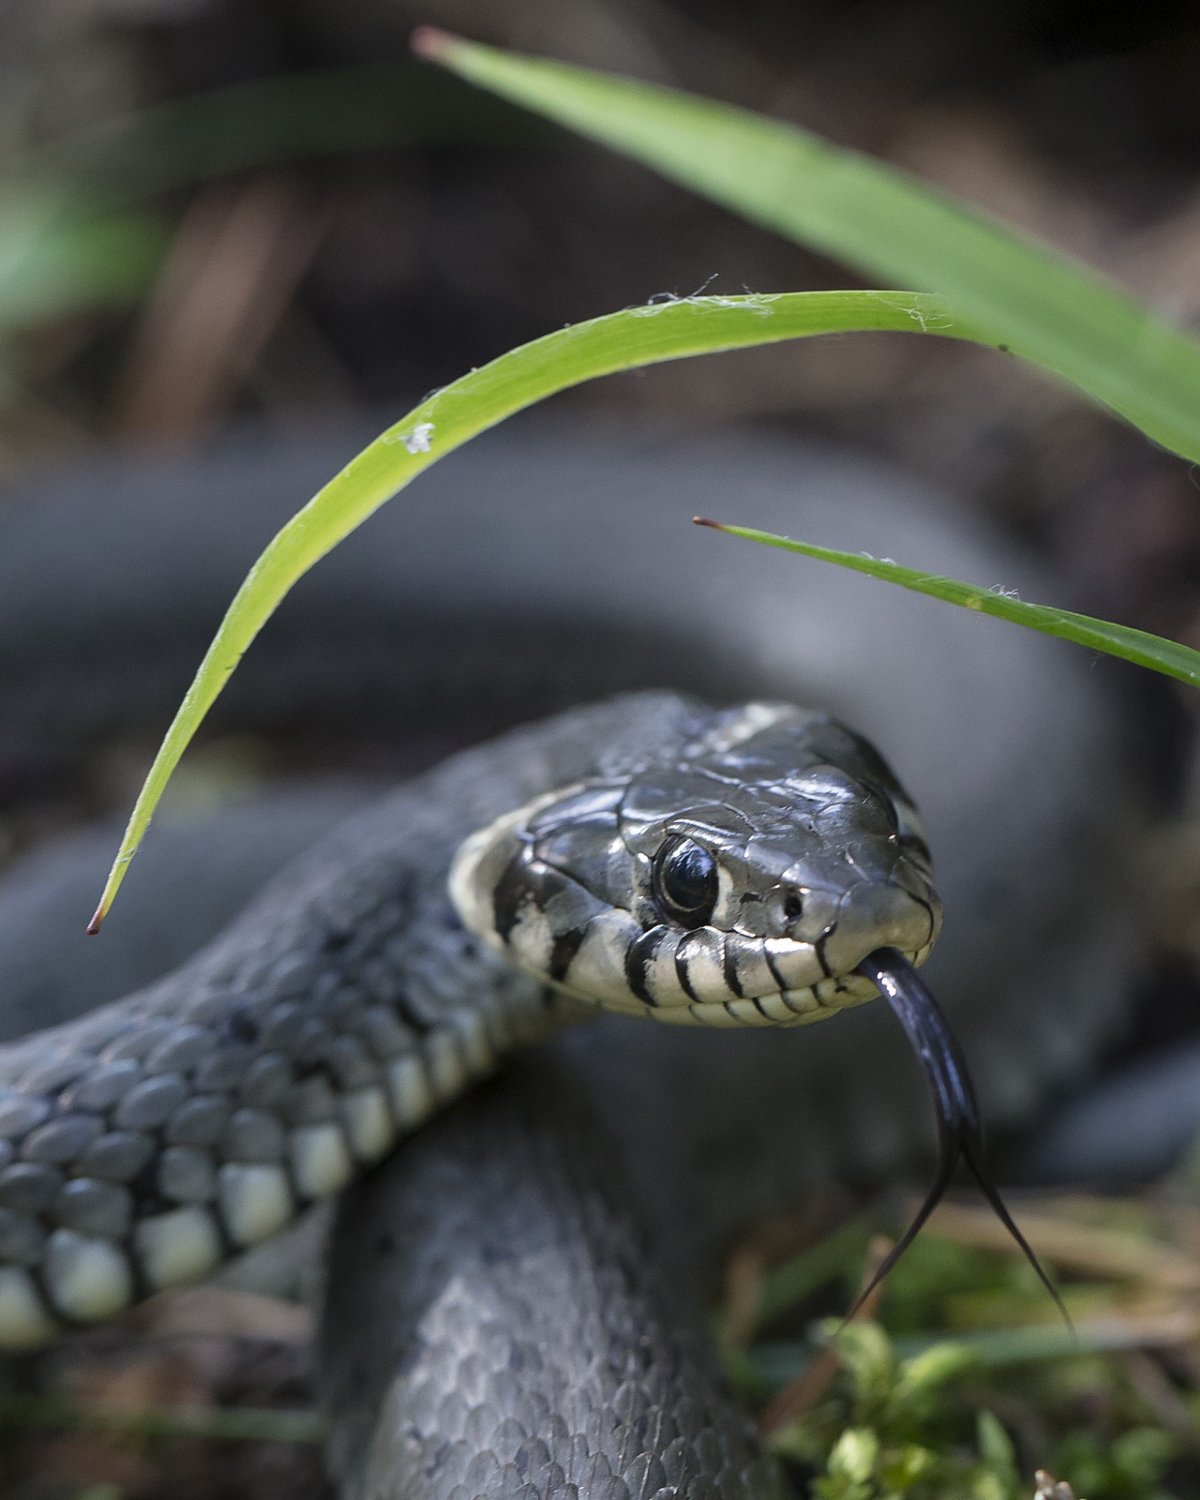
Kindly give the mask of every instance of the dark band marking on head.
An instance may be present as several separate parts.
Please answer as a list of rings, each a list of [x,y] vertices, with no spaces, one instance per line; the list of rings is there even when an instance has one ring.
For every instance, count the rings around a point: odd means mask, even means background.
[[[492,899],[494,927],[497,935],[507,943],[519,919],[522,905],[527,896],[528,890],[525,874],[529,852],[527,847],[523,846],[516,850],[496,881]]]
[[[763,945],[763,954],[765,962],[781,994],[790,988],[777,968],[771,952]]]
[[[744,988],[737,970],[736,959],[731,949],[727,934],[722,940],[722,964],[725,983],[732,993],[739,998],[744,998]]]
[[[555,936],[547,964],[547,973],[553,981],[560,982],[564,979],[577,954],[586,934],[587,924],[582,926],[572,927]]]
[[[688,972],[688,956],[683,941],[676,949],[674,961],[675,972],[681,987],[689,1000],[698,1004],[704,1004],[703,997],[697,993],[690,979]]]
[[[838,922],[835,918],[814,941],[813,946],[817,960],[825,977],[832,979],[834,975],[828,963],[825,951],[827,941],[834,935],[838,927]]]
[[[647,976],[649,967],[669,930],[661,924],[648,930],[627,948],[625,963],[625,977],[631,992],[648,1006],[655,1007],[657,1002],[647,987]]]

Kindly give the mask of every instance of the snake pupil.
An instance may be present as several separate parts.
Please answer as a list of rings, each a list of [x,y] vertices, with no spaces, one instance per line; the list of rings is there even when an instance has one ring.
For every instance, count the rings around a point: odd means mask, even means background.
[[[654,882],[656,896],[667,915],[683,925],[692,928],[704,925],[711,917],[718,893],[717,863],[709,851],[692,840],[678,836],[663,845],[655,859]]]

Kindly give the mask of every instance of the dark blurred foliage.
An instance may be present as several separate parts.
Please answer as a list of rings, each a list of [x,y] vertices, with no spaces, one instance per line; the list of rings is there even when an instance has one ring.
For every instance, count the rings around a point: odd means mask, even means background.
[[[397,414],[428,390],[515,344],[563,324],[664,293],[854,285],[858,277],[704,205],[638,168],[500,106],[407,57],[411,27],[429,21],[476,37],[701,91],[792,119],[912,169],[1102,267],[1184,322],[1197,321],[1200,14],[1182,2],[1102,12],[1080,3],[829,3],[673,4],[666,0],[426,0],[421,5],[370,0],[81,0],[8,9],[0,19],[1,145],[12,176],[28,179],[123,113],[264,79],[310,81],[315,71],[336,71],[299,132],[287,125],[286,91],[236,117],[250,165],[215,175],[202,121],[164,179],[147,173],[123,201],[165,228],[166,246],[133,306],[75,309],[21,325],[10,338],[2,458],[10,470],[94,441],[186,441],[235,415],[279,416],[370,403]],[[1187,471],[1065,393],[995,355],[884,337],[850,338],[693,362],[611,381],[560,400],[654,414],[685,426],[737,419],[820,427],[886,451],[994,509],[1061,557],[1087,606],[1200,640],[1200,622],[1185,585],[1200,560],[1200,528]],[[84,180],[104,180],[123,150],[146,154],[146,139],[95,156]],[[255,155],[256,123],[271,144]]]

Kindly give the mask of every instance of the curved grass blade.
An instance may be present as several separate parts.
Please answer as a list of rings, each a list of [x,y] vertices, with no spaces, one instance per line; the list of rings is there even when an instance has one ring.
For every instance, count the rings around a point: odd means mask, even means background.
[[[88,930],[98,932],[176,763],[247,648],[293,584],[327,552],[430,465],[499,421],[561,390],[604,375],[676,359],[834,332],[932,330],[947,336],[973,338],[973,329],[951,320],[940,297],[902,292],[852,291],[677,299],[636,307],[568,327],[510,351],[431,395],[373,442],[314,496],[272,540],[239,588],[158,751],[133,810],[121,846]]]
[[[695,524],[853,570],[974,611],[1008,621],[1100,651],[1200,688],[1200,652],[1164,637],[1056,607],[1027,603],[1010,594],[902,566],[890,561],[814,545],[752,528],[696,517]]]
[[[503,52],[424,27],[412,37],[416,51],[472,82],[616,150],[747,219],[886,280],[938,292],[947,298],[956,317],[971,321],[986,342],[1003,346],[1075,385],[1093,399],[1112,408],[1161,444],[1200,461],[1200,346],[1096,272],[1014,231],[898,170],[789,124],[703,98],[556,62]]]
[[[86,129],[50,140],[15,156],[15,173],[28,182],[57,182],[63,190],[105,196],[111,201],[132,201],[232,174],[352,151],[426,143],[528,145],[544,142],[553,128],[508,104],[405,60],[335,66],[250,79],[90,121]]]

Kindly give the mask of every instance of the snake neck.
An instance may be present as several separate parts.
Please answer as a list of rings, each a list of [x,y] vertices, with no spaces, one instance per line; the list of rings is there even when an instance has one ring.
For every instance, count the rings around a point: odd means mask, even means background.
[[[225,934],[181,969],[144,991],[0,1051],[0,1348],[36,1346],[63,1327],[101,1321],[156,1290],[202,1277],[231,1255],[280,1231],[309,1204],[336,1191],[492,1067],[500,1054],[538,1039],[588,1012],[514,969],[463,928],[449,901],[446,874],[462,840],[504,808],[597,767],[638,762],[656,745],[683,743],[694,730],[698,706],[669,695],[643,695],[582,710],[468,751],[346,824],[280,876]]]
[[[278,1232],[313,1202],[335,1192],[492,1068],[503,1053],[554,1032],[579,1010],[515,971],[464,930],[445,893],[445,872],[457,833],[453,819],[432,820],[420,786],[353,821],[267,891],[225,935],[178,972],[131,997],[0,1052],[0,1347],[34,1347],[64,1328],[106,1319],[154,1291],[204,1276],[228,1257]]]

